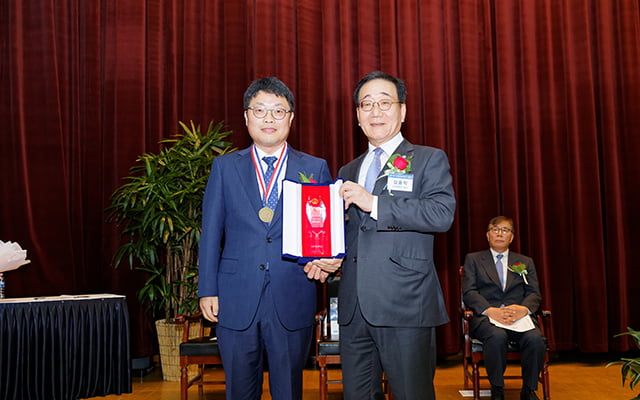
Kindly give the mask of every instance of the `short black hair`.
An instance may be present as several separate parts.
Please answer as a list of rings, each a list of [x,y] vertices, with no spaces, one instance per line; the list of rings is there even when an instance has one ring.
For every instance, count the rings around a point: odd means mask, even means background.
[[[357,107],[360,101],[359,96],[360,91],[363,85],[372,80],[377,79],[381,79],[386,80],[394,84],[396,87],[398,95],[398,101],[404,104],[406,100],[407,93],[405,84],[401,79],[393,76],[381,71],[374,71],[364,76],[358,83],[355,89],[354,94],[354,101]]]
[[[275,95],[279,97],[284,97],[287,101],[290,107],[290,111],[294,111],[295,104],[294,103],[294,97],[291,91],[282,81],[275,77],[267,77],[258,79],[252,82],[246,90],[244,94],[244,109],[247,109],[252,99],[261,91]]]

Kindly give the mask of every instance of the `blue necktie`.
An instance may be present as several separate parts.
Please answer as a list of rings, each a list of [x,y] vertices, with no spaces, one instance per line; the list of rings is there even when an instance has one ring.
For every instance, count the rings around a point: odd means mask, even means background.
[[[278,157],[272,156],[263,157],[264,162],[269,166],[264,174],[265,186],[268,186],[274,171],[274,165]],[[277,182],[273,182],[273,188],[267,200],[267,207],[275,211],[277,205],[278,199],[278,189]]]
[[[379,146],[373,150],[374,156],[372,161],[367,172],[365,180],[365,184],[364,186],[366,190],[372,193],[375,186],[376,181],[381,169],[381,162],[380,157],[383,151]]]
[[[503,266],[501,259],[502,259],[504,255],[499,253],[496,257],[497,259],[496,263],[496,267],[501,285],[503,289],[505,284]]]

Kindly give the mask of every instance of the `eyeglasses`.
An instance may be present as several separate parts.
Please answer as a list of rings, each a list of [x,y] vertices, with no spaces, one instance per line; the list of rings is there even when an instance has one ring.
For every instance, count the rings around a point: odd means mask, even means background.
[[[493,232],[495,234],[501,233],[506,235],[507,234],[514,231],[512,229],[505,227],[494,227],[489,229],[489,231]]]
[[[259,119],[265,118],[268,112],[270,111],[273,118],[277,120],[283,120],[287,114],[292,112],[291,110],[287,110],[283,108],[268,109],[263,107],[248,107],[247,109],[252,111],[254,116]]]
[[[368,112],[373,110],[374,105],[378,105],[379,110],[383,111],[387,111],[391,108],[393,104],[401,102],[397,101],[394,101],[390,99],[383,99],[379,101],[364,100],[359,103],[359,108],[363,111]]]

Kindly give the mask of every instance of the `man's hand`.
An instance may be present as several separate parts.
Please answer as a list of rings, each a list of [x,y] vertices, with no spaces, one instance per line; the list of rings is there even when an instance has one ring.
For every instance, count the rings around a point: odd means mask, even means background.
[[[362,186],[351,181],[345,181],[340,188],[340,196],[345,200],[345,210],[350,206],[348,205],[354,204],[360,208],[363,212],[371,212],[373,203],[374,196],[370,193]]]
[[[323,259],[319,259],[313,260],[307,263],[303,269],[309,279],[319,280],[321,282],[325,282],[329,274],[336,272],[340,267],[342,263],[342,259],[330,258],[325,258]]]
[[[199,301],[200,308],[203,315],[206,319],[212,322],[218,322],[218,315],[219,309],[218,296],[210,296],[208,297],[201,297]]]
[[[516,321],[528,314],[528,309],[523,306],[514,304],[509,306],[499,308],[493,307],[488,308],[485,312],[485,315],[496,321],[505,325],[512,325]]]
[[[510,314],[512,317],[512,323],[520,319],[529,314],[529,311],[527,307],[520,305],[516,304],[512,304],[503,308],[507,314],[511,313]]]

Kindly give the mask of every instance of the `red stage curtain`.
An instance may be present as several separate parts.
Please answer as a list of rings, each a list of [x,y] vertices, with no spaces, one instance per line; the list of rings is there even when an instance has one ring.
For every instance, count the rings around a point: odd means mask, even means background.
[[[449,154],[459,206],[453,228],[437,237],[436,259],[452,322],[439,329],[439,352],[457,353],[460,343],[458,267],[467,252],[486,248],[485,223],[499,213],[515,218],[517,235],[512,248],[534,257],[541,279],[545,306],[553,309],[552,347],[559,350],[576,349],[586,352],[630,349],[630,342],[612,337],[630,326],[640,330],[640,314],[632,309],[640,300],[640,269],[633,266],[633,243],[640,241],[640,171],[636,157],[640,144],[640,14],[637,0],[498,1],[494,0],[244,0],[101,0],[13,0],[0,3],[0,119],[3,123],[0,151],[0,239],[16,241],[28,250],[32,264],[6,275],[8,296],[20,296],[107,292],[128,294],[132,318],[144,314],[136,305],[135,293],[145,277],[124,267],[114,271],[109,261],[118,245],[116,227],[105,222],[104,208],[139,154],[158,149],[157,141],[179,131],[178,119],[207,125],[210,120],[223,121],[235,132],[230,138],[238,148],[249,144],[242,114],[242,95],[249,82],[258,77],[276,75],[293,89],[297,103],[290,143],[294,147],[327,159],[333,172],[364,150],[366,142],[356,122],[352,95],[355,84],[363,74],[379,69],[404,78],[408,87],[407,118],[402,131],[411,142],[441,147]],[[145,331],[133,324],[138,354],[146,351]]]

